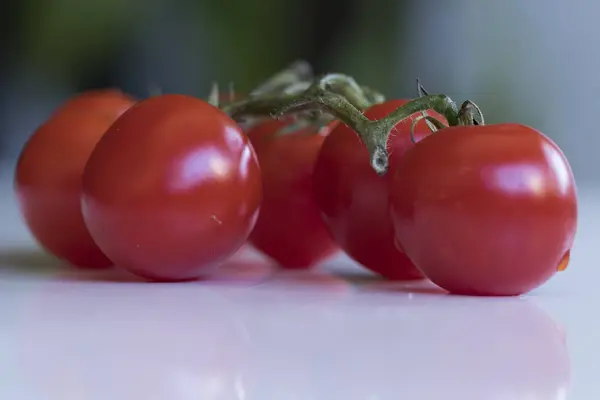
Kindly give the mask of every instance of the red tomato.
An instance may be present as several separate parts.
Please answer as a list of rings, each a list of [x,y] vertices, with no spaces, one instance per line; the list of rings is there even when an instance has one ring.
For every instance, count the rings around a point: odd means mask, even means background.
[[[391,178],[389,173],[382,177],[378,176],[371,167],[368,151],[354,131],[344,124],[340,124],[325,140],[317,161],[314,174],[315,196],[325,222],[336,241],[349,256],[367,268],[389,279],[400,280],[418,279],[423,277],[405,255],[394,246],[394,230],[389,216],[388,189]],[[413,119],[421,114],[416,114],[397,125],[388,142],[391,169],[395,166],[406,150],[413,146],[410,137],[410,129]],[[382,118],[405,103],[407,100],[393,100],[375,105],[365,112],[365,116],[373,120]],[[418,141],[430,132],[425,121],[419,121],[416,126],[415,133]],[[432,111],[428,113],[445,122],[442,116]]]
[[[471,295],[518,295],[529,291],[544,283],[559,269],[564,269],[573,243],[577,221],[577,200],[575,183],[571,169],[561,150],[548,138],[532,128],[515,124],[456,127],[444,129],[424,140],[407,152],[395,169],[391,189],[391,213],[397,239],[408,256],[428,278],[441,287],[453,293]]]
[[[247,134],[256,152],[259,153],[262,147],[282,129],[290,125],[292,119],[286,118],[281,119],[269,119],[259,123],[251,127],[247,130]]]
[[[112,262],[97,247],[86,229],[81,212],[81,179],[85,165],[92,150],[98,141],[115,119],[134,104],[134,100],[118,91],[113,89],[90,91],[79,95],[69,100],[62,106],[42,125],[38,128],[27,142],[20,155],[15,172],[14,183],[19,205],[25,221],[33,236],[49,252],[77,267],[100,268],[111,266]]]
[[[160,281],[177,281],[194,279],[211,272],[214,267],[238,250],[246,240],[257,218],[262,192],[259,166],[253,149],[240,127],[222,111],[201,100],[182,95],[162,95],[140,102],[115,122],[98,144],[88,161],[83,178],[83,211],[86,224],[99,247],[118,265],[146,279]]]
[[[285,268],[296,269],[308,269],[335,253],[338,249],[322,221],[318,207],[314,200],[312,183],[314,166],[317,156],[325,137],[334,125],[329,125],[317,133],[312,127],[274,137],[263,145],[258,154],[261,167],[264,189],[264,200],[256,226],[250,237],[253,246]]]

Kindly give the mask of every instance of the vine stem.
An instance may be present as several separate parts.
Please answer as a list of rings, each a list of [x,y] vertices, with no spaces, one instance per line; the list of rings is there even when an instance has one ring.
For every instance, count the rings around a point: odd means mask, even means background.
[[[361,109],[365,104],[353,104],[348,97],[359,103],[366,98],[363,89],[351,78],[342,74],[330,74],[321,77],[300,93],[283,93],[252,96],[241,101],[228,105],[224,109],[233,119],[238,120],[248,117],[253,117],[269,115],[274,118],[279,118],[289,114],[317,111],[327,113],[343,122],[357,133],[369,152],[371,165],[378,175],[384,175],[389,167],[389,155],[387,149],[387,143],[390,132],[398,123],[416,113],[432,109],[445,117],[450,126],[462,124],[464,120],[464,110],[460,110],[451,98],[443,94],[427,95],[409,101],[382,119],[376,120],[371,120],[364,116]],[[469,107],[474,108],[473,103],[469,101]],[[357,100],[361,91],[363,98]]]
[[[372,105],[370,100],[365,93],[362,87],[359,86],[353,78],[343,74],[336,73],[334,74],[328,74],[323,76],[318,80],[318,84],[323,91],[331,91],[345,97],[353,105],[358,109],[364,111]]]
[[[250,94],[251,96],[255,96],[282,91],[290,85],[305,81],[309,81],[313,79],[313,71],[311,65],[307,62],[303,60],[296,60],[274,75],[253,90]]]

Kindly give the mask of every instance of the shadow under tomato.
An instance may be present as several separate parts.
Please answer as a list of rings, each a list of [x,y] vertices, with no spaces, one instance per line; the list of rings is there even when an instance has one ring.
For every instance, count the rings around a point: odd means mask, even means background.
[[[65,266],[65,263],[39,249],[31,249],[30,247],[14,248],[0,250],[0,268],[11,269],[24,272],[35,273],[54,269]]]
[[[333,274],[351,284],[356,286],[360,286],[374,284],[382,282],[387,282],[384,278],[368,271],[362,271],[334,271]]]
[[[146,283],[145,281],[138,277],[123,270],[114,268],[100,271],[90,271],[74,269],[68,269],[55,276],[55,279],[63,281],[76,282],[88,282],[111,283]]]
[[[352,285],[341,276],[319,271],[301,271],[275,270],[267,283],[279,286],[283,286],[287,289],[298,289],[302,290],[306,289],[310,290],[332,292],[347,292],[352,289]]]
[[[385,292],[409,294],[431,295],[440,296],[447,296],[450,294],[441,288],[426,280],[395,281],[391,281],[381,278],[377,280],[367,281],[363,282],[360,286],[361,291],[368,292]]]
[[[262,261],[238,259],[232,259],[221,267],[209,278],[204,280],[204,282],[213,282],[236,283],[259,283],[269,279],[273,273],[273,267]]]
[[[358,291],[371,293],[376,292],[411,294],[442,295],[449,295],[449,293],[425,279],[395,280],[390,280],[372,272],[365,270],[352,270],[348,271],[338,271],[336,275],[355,287]]]
[[[259,262],[242,260],[231,260],[222,266],[209,276],[182,282],[154,282],[146,280],[122,269],[116,268],[108,270],[96,271],[68,270],[60,274],[57,279],[73,281],[115,283],[131,283],[165,285],[174,284],[219,284],[254,285],[263,281],[270,276],[272,270],[269,266]]]

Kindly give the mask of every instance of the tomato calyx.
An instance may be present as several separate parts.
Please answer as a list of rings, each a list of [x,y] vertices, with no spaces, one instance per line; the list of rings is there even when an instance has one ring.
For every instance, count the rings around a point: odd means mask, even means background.
[[[468,126],[481,125],[485,125],[483,114],[480,108],[473,102],[467,99],[460,107],[458,117],[459,121],[459,125]],[[476,117],[477,114],[478,120]]]
[[[311,82],[314,78],[314,73],[310,64],[303,60],[296,60],[288,65],[283,69],[256,87],[251,91],[250,96],[256,97],[257,96],[282,92],[289,88],[289,87],[302,82]]]
[[[467,126],[485,125],[484,115],[478,105],[469,100],[465,100],[458,111],[457,118],[458,125]],[[415,128],[420,121],[424,119],[432,133],[448,127],[448,126],[435,117],[428,115],[427,111],[422,111],[420,116],[419,116],[414,119],[410,129],[410,137],[413,144],[417,143],[415,136]],[[420,79],[417,78],[417,92],[419,98],[429,96],[429,94],[420,82]]]
[[[218,108],[221,100],[221,96],[218,83],[214,81],[211,87],[211,91],[209,93],[207,100],[208,103]]]
[[[417,125],[420,121],[424,120],[427,124],[432,133],[434,133],[449,126],[438,119],[432,116],[428,115],[427,111],[423,111],[422,114],[414,119],[411,125],[409,133],[410,135],[410,139],[413,144],[416,144],[417,142],[415,131]]]

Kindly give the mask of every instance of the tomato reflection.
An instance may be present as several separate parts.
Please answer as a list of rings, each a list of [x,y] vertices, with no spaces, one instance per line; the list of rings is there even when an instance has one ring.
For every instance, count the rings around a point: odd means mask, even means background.
[[[208,286],[201,283],[169,285],[128,284],[108,285],[57,282],[49,284],[23,304],[15,333],[14,370],[17,375],[27,377],[27,383],[46,398],[127,399],[285,399],[291,392],[298,398],[360,400],[371,398],[397,400],[400,392],[405,399],[454,398],[473,400],[498,398],[519,399],[527,397],[545,399],[565,398],[570,380],[570,362],[563,329],[533,303],[522,299],[480,299],[396,292],[360,293],[339,298],[337,302],[321,301],[310,291],[268,291],[264,287],[237,289]]]

